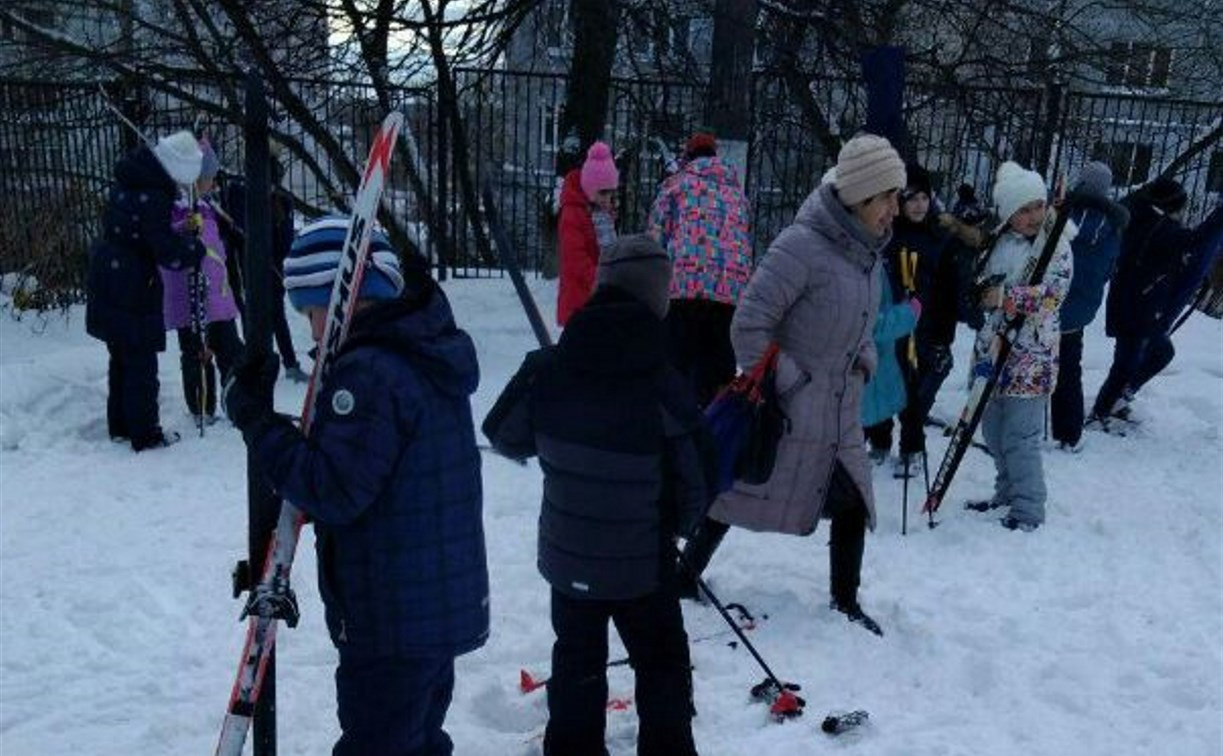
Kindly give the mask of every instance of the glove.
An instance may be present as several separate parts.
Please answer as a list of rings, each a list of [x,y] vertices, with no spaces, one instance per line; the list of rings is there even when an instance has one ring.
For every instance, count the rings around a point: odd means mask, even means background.
[[[273,395],[275,382],[279,371],[279,362],[268,354],[253,358],[248,351],[233,369],[226,381],[222,395],[222,407],[233,425],[244,433],[273,415]]]

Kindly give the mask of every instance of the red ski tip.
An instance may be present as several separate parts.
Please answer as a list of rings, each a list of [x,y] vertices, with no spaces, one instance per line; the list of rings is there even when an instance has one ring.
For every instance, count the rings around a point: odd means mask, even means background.
[[[778,721],[788,718],[799,716],[802,714],[803,701],[792,692],[788,690],[783,690],[777,697],[770,707],[770,712]]]
[[[931,496],[926,501],[922,509],[922,513],[932,513],[938,510],[940,502],[938,497]]]
[[[605,706],[608,711],[623,711],[629,709],[632,703],[632,698],[610,698]]]
[[[532,677],[530,673],[524,669],[520,671],[520,689],[522,693],[529,693],[537,689],[546,685],[546,680],[540,681]]]

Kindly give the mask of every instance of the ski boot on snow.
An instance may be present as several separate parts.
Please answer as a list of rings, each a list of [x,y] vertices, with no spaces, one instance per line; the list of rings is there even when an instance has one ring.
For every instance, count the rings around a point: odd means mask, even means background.
[[[143,439],[132,439],[132,448],[134,452],[139,452],[148,450],[168,447],[178,442],[181,438],[180,434],[174,431],[166,432],[159,430],[155,434]]]
[[[879,624],[862,610],[861,606],[856,601],[850,602],[841,602],[833,598],[830,602],[830,608],[845,615],[849,622],[860,625],[870,632],[880,637],[884,634]]]

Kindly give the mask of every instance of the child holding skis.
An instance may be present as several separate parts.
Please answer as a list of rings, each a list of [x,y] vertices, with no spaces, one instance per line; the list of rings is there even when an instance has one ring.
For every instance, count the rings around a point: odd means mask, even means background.
[[[490,412],[482,428],[497,450],[517,460],[538,454],[545,476],[539,538],[538,566],[552,587],[551,618],[556,636],[548,692],[549,719],[543,744],[546,756],[584,756],[604,753],[608,619],[616,624],[636,674],[636,700],[640,717],[638,756],[693,756],[690,657],[675,582],[675,537],[687,533],[704,512],[709,489],[697,444],[702,429],[700,414],[684,380],[667,361],[664,328],[672,266],[667,254],[648,234],[621,237],[599,258],[596,292],[568,323],[557,346],[529,354]]]
[[[1072,273],[1071,241],[1077,232],[1072,222],[1062,230],[1043,280],[1032,286],[1028,282],[1054,224],[1046,205],[1048,190],[1041,176],[1008,160],[998,169],[992,197],[1005,224],[984,270],[985,277],[1000,277],[1000,282],[983,292],[980,304],[991,315],[978,333],[973,356],[974,366],[990,362],[994,339],[1004,319],[1023,312],[1026,316],[982,418],[982,431],[996,466],[996,484],[992,500],[968,503],[969,510],[986,511],[1005,506],[1009,512],[1000,520],[1003,527],[1030,533],[1044,522],[1047,493],[1043,473],[1040,444],[1043,428],[1045,403],[1056,383],[1060,334],[1059,311],[1070,285]]]
[[[226,385],[225,410],[244,437],[272,488],[314,520],[319,580],[330,635],[339,652],[336,689],[341,736],[332,753],[336,756],[379,754],[451,754],[453,745],[442,727],[454,687],[454,658],[483,646],[489,630],[489,591],[482,521],[481,473],[469,398],[478,384],[478,368],[472,339],[456,326],[448,301],[419,258],[412,257],[403,271],[386,236],[375,230],[352,325],[318,394],[308,440],[289,420],[270,411],[270,397],[279,365],[274,356],[240,365]],[[285,286],[292,306],[309,318],[315,340],[321,340],[348,220],[328,217],[302,228],[285,263]]]
[[[200,173],[194,184],[196,200],[193,208],[183,201],[175,203],[171,224],[177,229],[197,234],[206,251],[198,272],[160,268],[164,294],[163,305],[166,330],[177,330],[185,398],[188,410],[198,422],[214,423],[217,400],[216,361],[223,375],[228,374],[243,349],[236,322],[238,311],[235,294],[227,275],[226,248],[221,237],[216,209],[204,198],[213,188],[219,165],[216,154],[207,139],[201,139],[198,144],[202,154]],[[199,294],[203,299],[202,334],[196,332],[193,313],[194,297],[190,288],[195,275],[203,276],[203,287]]]

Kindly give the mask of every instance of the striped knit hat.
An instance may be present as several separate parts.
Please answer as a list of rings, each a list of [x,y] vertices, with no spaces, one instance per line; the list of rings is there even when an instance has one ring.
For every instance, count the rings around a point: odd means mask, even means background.
[[[904,162],[886,138],[870,134],[859,134],[846,143],[839,151],[834,182],[834,186],[842,204],[851,207],[876,195],[892,190],[903,190],[906,185],[906,175]]]
[[[307,225],[300,230],[289,251],[284,268],[284,286],[293,307],[300,312],[311,306],[324,307],[328,305],[350,219],[342,216],[326,216]],[[369,253],[358,299],[393,299],[400,295],[405,285],[398,257],[385,234],[376,228],[371,235]]]

